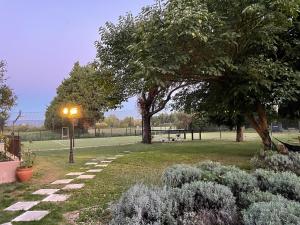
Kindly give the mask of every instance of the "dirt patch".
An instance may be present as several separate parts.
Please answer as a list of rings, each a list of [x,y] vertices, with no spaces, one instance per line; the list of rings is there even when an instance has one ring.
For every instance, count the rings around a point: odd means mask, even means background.
[[[73,225],[74,225],[78,224],[75,222],[77,221],[79,217],[80,211],[72,211],[74,212],[70,212],[63,214],[64,217],[68,222],[69,223]]]

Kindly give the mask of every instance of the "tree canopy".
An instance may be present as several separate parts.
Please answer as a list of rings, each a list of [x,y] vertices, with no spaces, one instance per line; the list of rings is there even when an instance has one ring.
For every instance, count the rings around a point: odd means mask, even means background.
[[[259,0],[230,0],[226,1],[214,0],[170,0],[164,2],[159,13],[155,14],[145,25],[139,27],[141,36],[129,49],[136,55],[135,65],[141,65],[140,70],[151,70],[152,79],[164,82],[168,81],[187,82],[194,81],[203,85],[197,85],[200,89],[208,85],[211,87],[208,94],[214,95],[218,93],[217,98],[221,100],[223,105],[229,106],[233,104],[234,109],[244,114],[261,137],[266,148],[272,146],[268,130],[268,124],[267,113],[276,105],[289,101],[293,101],[299,98],[299,91],[300,79],[299,72],[295,66],[295,60],[300,61],[296,57],[299,50],[299,40],[293,32],[298,25],[297,20],[299,13],[299,0],[284,1],[272,0],[265,1]],[[148,18],[153,15],[150,6],[142,12],[142,18]],[[146,73],[144,77],[149,78]]]
[[[108,109],[115,108],[121,103],[118,96],[120,92],[116,90],[117,86],[113,84],[113,79],[109,72],[105,71],[99,71],[96,64],[89,64],[85,66],[80,66],[78,62],[73,65],[74,66],[68,77],[62,83],[57,89],[57,94],[47,109],[46,114],[45,126],[50,129],[63,127],[62,126],[67,123],[60,117],[60,111],[63,106],[67,104],[79,104],[83,111],[83,118],[80,120],[82,125],[89,126],[94,124],[103,118],[103,112]],[[105,75],[105,80],[101,77]]]
[[[0,103],[0,128],[2,133],[3,131],[6,120],[9,118],[9,113],[12,107],[15,106],[16,102],[16,96],[11,88],[7,85],[6,81],[7,79],[5,75],[6,71],[5,62],[0,60],[0,96],[1,94]]]
[[[136,94],[140,96],[139,101],[141,112],[145,117],[144,123],[149,124],[150,118],[164,106],[169,99],[169,94],[187,85],[194,85],[197,89],[192,94],[199,92],[205,93],[207,99],[213,100],[213,104],[218,105],[218,109],[237,113],[246,117],[262,139],[265,148],[271,148],[271,141],[268,129],[268,114],[273,110],[273,106],[298,101],[300,88],[299,61],[299,14],[300,0],[281,1],[274,0],[168,0],[160,1],[153,5],[146,7],[135,17],[130,14],[120,18],[117,24],[107,23],[105,27],[100,30],[101,41],[97,43],[98,58],[102,67],[111,69],[117,80],[123,83],[122,87],[126,97]]]

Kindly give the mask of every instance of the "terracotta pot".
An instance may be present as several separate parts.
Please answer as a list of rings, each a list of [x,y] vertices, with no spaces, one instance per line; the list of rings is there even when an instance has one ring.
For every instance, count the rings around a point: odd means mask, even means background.
[[[33,168],[31,167],[29,168],[18,168],[16,171],[16,175],[19,181],[21,182],[25,182],[31,179],[31,178],[33,174]]]

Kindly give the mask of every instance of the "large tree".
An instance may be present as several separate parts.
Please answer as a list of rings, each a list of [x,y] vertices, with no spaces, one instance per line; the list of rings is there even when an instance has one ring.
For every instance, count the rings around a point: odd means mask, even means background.
[[[6,84],[7,79],[5,75],[6,71],[5,62],[0,60],[0,96],[1,94],[0,103],[0,132],[3,133],[4,127],[6,122],[9,117],[9,113],[12,107],[15,106],[16,102],[16,96],[11,88]]]
[[[142,79],[150,79],[165,82],[189,82],[194,81],[200,83],[206,82],[223,88],[220,97],[227,106],[233,101],[237,110],[243,109],[243,113],[260,136],[266,149],[271,147],[271,140],[268,129],[268,112],[272,111],[274,105],[289,101],[298,98],[300,81],[299,72],[292,66],[288,56],[293,51],[289,49],[297,48],[298,44],[291,43],[286,36],[291,37],[291,31],[294,27],[299,11],[299,0],[284,1],[272,0],[230,0],[226,1],[216,0],[169,0],[162,5],[158,20],[154,19],[144,27],[145,32],[128,48],[135,56],[134,61],[136,65],[142,65],[145,71],[151,70],[151,73],[145,73]]]
[[[174,92],[188,84],[188,82],[172,81],[168,80],[166,75],[165,79],[159,81],[154,78],[159,74],[160,78],[164,77],[164,71],[158,71],[151,69],[156,65],[148,66],[151,60],[154,64],[156,59],[152,60],[146,57],[142,54],[136,54],[136,47],[140,51],[144,51],[146,55],[150,54],[154,57],[164,61],[168,60],[161,57],[164,54],[154,54],[163,50],[161,48],[166,40],[162,37],[156,37],[156,43],[153,49],[146,47],[141,41],[147,32],[148,35],[155,34],[160,24],[161,11],[157,4],[156,6],[144,8],[136,19],[130,14],[124,17],[120,17],[118,24],[108,23],[100,31],[101,40],[97,43],[97,55],[101,68],[110,69],[114,75],[120,89],[124,101],[133,96],[137,96],[138,100],[138,107],[142,116],[143,126],[143,143],[151,144],[151,118],[157,113],[164,109],[166,105],[171,99]]]
[[[231,130],[236,129],[236,141],[240,142],[244,141],[244,132],[245,118],[243,108],[239,108],[234,101],[229,102],[223,100],[223,91],[224,87],[211,83],[206,82],[191,88],[185,89],[178,93],[175,97],[175,102],[173,105],[175,108],[183,110],[194,115],[199,118],[201,115],[205,115],[207,123],[214,124],[219,126],[223,125],[226,126]]]
[[[114,108],[120,104],[119,98],[120,99],[118,90],[114,89],[118,86],[112,84],[114,83],[112,75],[107,71],[99,71],[96,64],[89,64],[81,67],[77,61],[74,66],[68,77],[67,77],[57,89],[57,94],[56,96],[48,107],[46,113],[45,126],[50,129],[55,128],[60,128],[68,122],[63,120],[60,115],[60,111],[63,106],[67,104],[73,104],[80,105],[82,110],[83,110],[82,117],[79,121],[79,125],[83,127],[93,125],[100,120],[103,119],[103,112],[109,109]],[[105,75],[105,79],[101,78]]]

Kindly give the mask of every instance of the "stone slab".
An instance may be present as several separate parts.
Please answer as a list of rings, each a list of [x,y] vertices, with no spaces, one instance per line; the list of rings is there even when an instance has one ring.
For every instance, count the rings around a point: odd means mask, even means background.
[[[51,183],[52,184],[67,184],[73,181],[73,179],[63,179],[61,180],[57,180]]]
[[[93,172],[97,173],[102,172],[102,169],[93,169],[86,171],[89,173],[95,173]]]
[[[49,211],[28,211],[24,213],[12,220],[14,222],[18,222],[27,221],[25,222],[34,221],[38,221],[40,220],[50,213]]]
[[[36,191],[31,194],[38,195],[50,195],[55,193],[59,191],[59,189],[40,189]]]
[[[85,163],[85,165],[96,165],[98,163],[94,162],[89,162]]]
[[[12,223],[8,222],[9,223],[4,223],[0,225],[12,225]]]
[[[105,160],[101,161],[101,163],[111,163],[113,161],[109,160]]]
[[[69,184],[62,188],[64,190],[72,190],[79,189],[83,188],[85,184],[81,183],[82,184]]]
[[[34,206],[40,203],[40,201],[25,201],[27,202],[23,201],[25,202],[18,202],[12,205],[5,209],[3,210],[6,211],[24,211],[28,210]]]
[[[95,165],[95,167],[107,167],[109,165],[107,164],[97,164],[99,165]]]
[[[78,179],[92,179],[96,176],[94,175],[81,175],[76,178]]]
[[[41,201],[43,202],[62,202],[67,200],[70,196],[71,195],[57,194],[53,194],[46,197],[46,198]]]
[[[84,172],[72,172],[65,175],[69,176],[78,176],[84,174]]]

